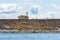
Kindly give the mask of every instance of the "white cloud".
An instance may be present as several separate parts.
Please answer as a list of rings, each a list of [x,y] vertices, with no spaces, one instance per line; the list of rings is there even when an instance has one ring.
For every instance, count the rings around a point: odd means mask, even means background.
[[[33,3],[22,3],[24,4],[18,3],[3,3],[1,4],[0,5],[0,19],[14,19],[18,17],[19,15],[24,14],[25,14],[26,10],[29,11],[30,11],[30,8],[33,7],[38,7],[39,11],[39,13],[42,8],[39,4]],[[8,12],[18,12],[16,13],[11,13],[13,14],[9,13]],[[39,15],[34,15],[37,17]],[[34,16],[30,17],[31,18]],[[7,15],[6,13],[7,12]],[[29,15],[30,15],[30,14],[29,13]]]
[[[5,19],[9,17],[9,15],[7,14],[0,14],[0,19]]]
[[[17,4],[13,3],[14,4],[9,3],[11,4],[3,3],[1,4],[0,5],[0,12],[15,12],[19,10],[20,9],[22,9],[22,7]]]
[[[52,3],[51,6],[56,10],[60,10],[60,6],[56,4]]]
[[[18,5],[20,4],[12,3],[3,3],[1,4],[0,5],[0,19],[13,19],[17,18],[18,15],[20,15],[21,10],[22,12],[23,6]],[[11,15],[11,13],[12,13],[12,14]]]
[[[0,19],[17,19],[18,15],[19,14],[7,14],[3,13],[5,14],[0,14]]]
[[[32,5],[33,8],[38,8],[40,10],[43,8],[41,6],[36,4],[37,5]]]
[[[60,12],[55,11],[51,11],[49,12],[44,13],[46,14],[41,14],[41,18],[45,19],[49,18],[47,19],[60,19]]]
[[[52,9],[52,11],[48,11],[40,16],[43,18],[47,18],[52,19],[60,19],[60,6],[56,4],[52,3],[51,5]]]

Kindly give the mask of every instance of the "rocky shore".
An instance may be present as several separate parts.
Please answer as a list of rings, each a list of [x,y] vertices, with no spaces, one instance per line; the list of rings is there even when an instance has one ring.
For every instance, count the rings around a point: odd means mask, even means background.
[[[39,33],[43,32],[48,33],[52,32],[55,33],[56,31],[56,33],[60,32],[60,19],[44,19],[46,20],[42,19],[0,19],[0,32],[5,33],[3,32],[10,33]]]
[[[0,28],[0,33],[60,33],[60,31],[56,30],[49,30],[51,31],[47,30],[20,30],[20,31],[16,29],[12,30],[7,30],[3,29],[2,31]]]

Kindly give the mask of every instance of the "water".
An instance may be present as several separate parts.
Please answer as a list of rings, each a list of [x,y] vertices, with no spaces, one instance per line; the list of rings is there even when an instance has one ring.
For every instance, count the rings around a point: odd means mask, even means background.
[[[60,40],[60,33],[0,33],[0,40]]]

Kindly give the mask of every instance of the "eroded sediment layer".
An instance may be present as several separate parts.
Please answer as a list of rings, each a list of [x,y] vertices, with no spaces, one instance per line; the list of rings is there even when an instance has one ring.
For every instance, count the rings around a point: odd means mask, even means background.
[[[0,19],[0,32],[8,32],[12,32],[12,30],[15,30],[13,31],[14,33],[17,29],[18,31],[16,32],[30,32],[34,31],[32,32],[60,32],[60,19]],[[26,30],[24,31],[21,30]],[[4,31],[4,29],[5,29],[5,30]],[[3,31],[1,31],[1,30],[2,30]],[[10,31],[9,31],[9,30],[10,30]],[[32,30],[32,31],[31,31],[31,30]]]

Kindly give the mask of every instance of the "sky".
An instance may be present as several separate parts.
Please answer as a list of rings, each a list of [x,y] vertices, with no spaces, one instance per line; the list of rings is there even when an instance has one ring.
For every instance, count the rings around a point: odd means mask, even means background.
[[[48,19],[46,18],[51,19],[60,19],[60,0],[0,0],[0,19],[18,19],[18,16],[21,15],[26,15],[26,12],[28,12],[29,19],[37,19],[35,18],[40,19]]]

